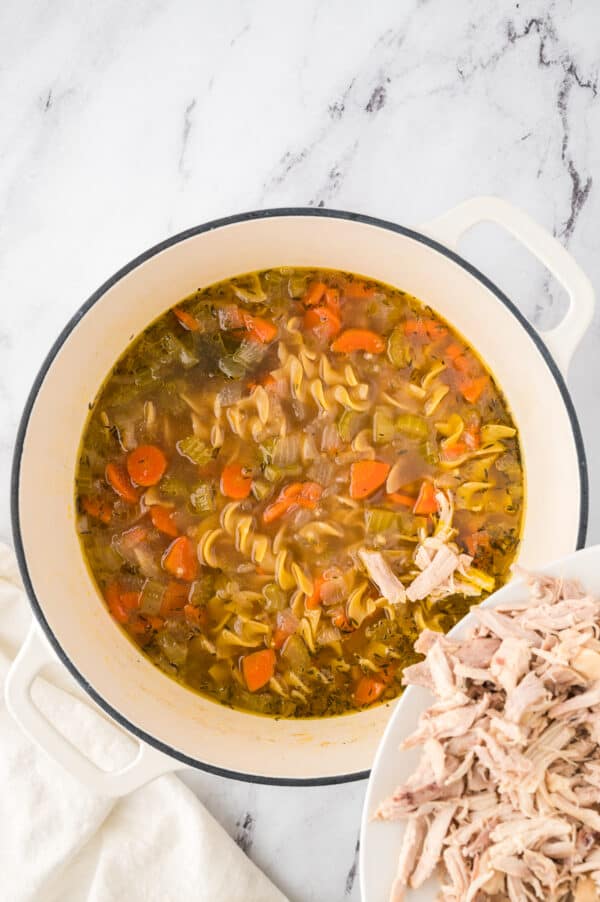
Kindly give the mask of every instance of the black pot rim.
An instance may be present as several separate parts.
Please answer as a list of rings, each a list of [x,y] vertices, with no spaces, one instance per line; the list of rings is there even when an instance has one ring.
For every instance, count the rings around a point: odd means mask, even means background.
[[[247,212],[217,219],[183,231],[155,245],[130,261],[99,287],[77,311],[61,332],[44,360],[32,386],[18,427],[11,474],[11,521],[16,554],[21,574],[33,613],[56,654],[71,674],[87,693],[112,719],[137,738],[185,765],[217,775],[251,783],[287,786],[321,786],[357,781],[369,777],[369,770],[317,778],[277,778],[240,772],[218,767],[181,753],[132,723],[98,693],[67,655],[46,619],[29,575],[20,524],[19,497],[20,470],[24,443],[29,421],[38,393],[47,373],[65,341],[79,322],[107,291],[125,276],[157,254],[189,238],[229,225],[256,220],[283,217],[320,217],[346,220],[373,226],[400,234],[425,245],[456,263],[486,287],[512,314],[529,335],[545,361],[557,385],[569,417],[577,454],[580,484],[580,508],[577,549],[584,547],[586,537],[589,506],[589,489],[587,463],[581,431],[573,403],[561,372],[539,334],[510,299],[477,269],[454,252],[422,233],[391,222],[362,214],[324,208],[300,207],[281,207]]]

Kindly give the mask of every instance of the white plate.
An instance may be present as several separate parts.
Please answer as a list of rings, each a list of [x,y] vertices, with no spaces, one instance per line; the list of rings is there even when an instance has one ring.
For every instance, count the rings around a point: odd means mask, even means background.
[[[415,768],[421,753],[420,748],[399,752],[400,743],[416,728],[420,713],[432,703],[432,694],[418,687],[410,687],[398,701],[378,748],[368,784],[362,818],[360,844],[360,881],[362,902],[388,902],[390,889],[394,879],[404,826],[402,822],[373,822],[371,818],[379,803],[392,794],[397,785],[404,782]],[[541,573],[580,580],[584,588],[600,596],[600,546],[594,546],[577,552],[539,569]],[[515,580],[484,601],[484,606],[488,607],[515,602],[527,595],[522,580]],[[419,890],[408,893],[409,902],[433,902],[438,888],[437,882],[433,879]],[[473,615],[467,615],[448,635],[461,636],[473,623]]]

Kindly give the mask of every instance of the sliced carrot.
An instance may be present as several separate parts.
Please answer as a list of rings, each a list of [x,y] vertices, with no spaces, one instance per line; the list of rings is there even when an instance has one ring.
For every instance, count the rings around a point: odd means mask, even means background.
[[[465,399],[470,403],[474,403],[477,401],[488,384],[488,378],[485,374],[481,376],[472,378],[465,377],[465,378],[461,380],[459,387],[461,393]]]
[[[372,494],[383,485],[390,471],[390,465],[382,461],[374,460],[363,460],[352,463],[350,470],[350,494],[352,498],[358,499],[367,497]]]
[[[218,308],[218,318],[220,330],[229,331],[244,328],[244,312],[235,304],[226,304]]]
[[[468,452],[468,446],[464,441],[460,440],[444,446],[443,445],[441,453],[442,458],[446,461],[451,461],[460,458]]]
[[[167,466],[167,460],[162,450],[157,445],[140,445],[128,454],[127,461],[127,470],[132,481],[137,485],[145,487],[157,484],[163,476]]]
[[[183,606],[183,611],[188,622],[193,625],[202,627],[207,625],[208,620],[208,613],[206,607],[199,607],[195,605],[187,604]]]
[[[170,616],[174,612],[182,611],[188,602],[190,587],[185,583],[174,580],[171,580],[166,586],[161,600],[160,615],[165,618]]]
[[[362,351],[377,354],[382,353],[386,347],[386,340],[373,331],[366,329],[347,329],[335,340],[331,346],[331,350],[337,353],[349,353],[357,351]]]
[[[277,335],[278,330],[274,323],[264,318],[253,316],[246,312],[242,311],[242,316],[244,324],[249,333],[249,336],[260,343],[268,343],[273,341]]]
[[[456,343],[452,343],[445,349],[444,353],[445,357],[450,360],[453,367],[458,371],[464,373],[470,368],[471,364],[465,353],[465,348]]]
[[[324,295],[324,305],[339,316],[340,310],[340,303],[339,290],[334,288],[328,288]]]
[[[481,442],[481,438],[479,426],[475,425],[470,425],[465,427],[462,434],[462,438],[464,442],[469,450],[477,450],[480,446]]]
[[[305,605],[307,609],[316,609],[320,607],[321,603],[321,589],[325,581],[324,577],[319,575],[313,579],[313,592],[311,596],[306,599]]]
[[[377,290],[375,287],[367,286],[363,281],[348,281],[343,287],[342,291],[345,297],[351,300],[363,300],[372,298],[375,294]]]
[[[351,632],[356,628],[351,623],[344,609],[335,610],[332,614],[332,624],[344,632]]]
[[[415,318],[406,320],[404,324],[404,331],[407,336],[412,337],[427,338],[431,340],[437,340],[447,335],[448,331],[441,323],[434,319],[430,318],[425,318],[421,319]]]
[[[139,603],[140,594],[136,592],[123,592],[118,583],[112,582],[107,587],[105,591],[105,599],[111,614],[116,621],[122,624],[127,623],[129,619],[129,613],[137,607]]]
[[[275,652],[271,649],[264,649],[242,657],[242,670],[246,685],[249,691],[253,692],[258,690],[267,684],[274,674],[276,658]]]
[[[106,480],[113,490],[124,500],[130,503],[136,503],[139,497],[138,492],[131,483],[127,471],[121,464],[114,462],[110,462],[106,467],[105,474]]]
[[[283,516],[290,508],[290,502],[285,499],[280,499],[268,505],[263,512],[263,522],[267,525]]]
[[[309,285],[302,301],[305,307],[309,308],[318,305],[321,301],[327,290],[326,284],[320,281],[316,281],[309,284]]]
[[[263,523],[269,524],[283,515],[289,510],[296,506],[300,506],[310,509],[315,509],[318,501],[322,493],[322,488],[318,483],[310,482],[303,483],[294,483],[290,484],[283,489],[277,499],[265,508],[263,512]]]
[[[435,489],[433,485],[429,480],[424,480],[421,486],[418,497],[413,508],[413,512],[417,515],[428,515],[437,512],[438,508],[438,503],[435,494]]]
[[[200,330],[200,324],[196,318],[193,315],[179,307],[174,307],[173,312],[180,323],[189,331],[195,332]]]
[[[149,531],[143,526],[136,525],[121,534],[120,543],[125,549],[132,549],[136,547],[146,540]]]
[[[164,624],[164,619],[158,616],[150,616],[146,618],[154,630],[160,630]]]
[[[162,567],[175,578],[189,582],[193,581],[196,577],[198,572],[198,562],[196,552],[192,542],[187,536],[180,536],[171,543],[162,558]]]
[[[281,649],[291,634],[291,633],[277,626],[273,633],[273,645],[276,650]]]
[[[357,683],[354,693],[354,701],[357,706],[363,706],[371,704],[379,698],[385,689],[385,683],[380,679],[368,676],[363,676]]]
[[[479,530],[466,536],[464,542],[466,548],[468,552],[472,557],[476,557],[480,550],[487,550],[490,546],[490,538],[488,532],[485,530]]]
[[[386,498],[396,503],[401,505],[412,509],[415,506],[416,498],[408,494],[400,493],[394,492],[396,493],[388,493]]]
[[[341,326],[341,322],[339,317],[335,311],[327,307],[316,307],[308,310],[305,315],[303,320],[305,329],[313,332],[319,340],[325,341],[329,340],[339,333]]]
[[[98,497],[85,496],[81,498],[81,506],[86,513],[96,519],[106,524],[110,522],[112,514],[112,505],[108,502]]]
[[[172,518],[173,512],[170,508],[158,505],[153,505],[150,509],[150,515],[153,526],[159,531],[171,537],[177,537],[179,533],[177,527]]]
[[[240,500],[246,498],[250,493],[252,485],[252,477],[244,475],[244,469],[241,464],[234,463],[224,467],[221,475],[220,486],[221,493],[227,497]]]

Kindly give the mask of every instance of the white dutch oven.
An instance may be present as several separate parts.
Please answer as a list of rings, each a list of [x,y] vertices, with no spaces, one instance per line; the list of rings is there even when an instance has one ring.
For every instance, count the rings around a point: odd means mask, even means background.
[[[357,272],[399,287],[425,301],[457,327],[490,366],[507,397],[520,432],[527,478],[527,509],[520,561],[528,566],[569,553],[584,542],[587,514],[587,485],[584,452],[574,411],[562,376],[593,312],[593,293],[589,282],[565,249],[526,216],[496,198],[480,198],[465,203],[417,232],[362,216],[316,209],[287,209],[253,213],[222,220],[183,233],[144,253],[104,284],[81,309],[56,341],[32,389],[19,431],[13,474],[13,528],[21,570],[35,616],[34,625],[6,680],[6,704],[27,733],[65,767],[95,789],[115,795],[127,793],[158,774],[186,765],[260,782],[325,783],[365,777],[391,710],[389,705],[346,716],[319,720],[273,720],[229,709],[190,692],[164,676],[136,650],[110,618],[85,568],[75,528],[73,480],[79,442],[90,402],[123,349],[122,336],[135,336],[175,301],[198,288],[239,273],[281,265],[329,267]],[[570,294],[570,307],[561,325],[540,337],[499,290],[451,250],[465,231],[482,220],[494,220],[519,239],[548,267]],[[31,701],[30,684],[53,651],[101,708],[141,741],[138,756],[126,770],[108,774],[99,770],[53,728]]]

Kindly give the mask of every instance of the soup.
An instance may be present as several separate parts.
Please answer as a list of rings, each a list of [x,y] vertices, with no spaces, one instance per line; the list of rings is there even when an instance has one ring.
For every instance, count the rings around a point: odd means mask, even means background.
[[[133,342],[112,370],[93,406],[84,432],[76,478],[80,534],[86,560],[112,617],[155,665],[187,686],[227,705],[275,716],[304,717],[340,714],[393,698],[401,691],[402,669],[416,659],[412,644],[424,627],[445,631],[505,580],[517,550],[522,523],[524,480],[517,432],[505,400],[480,358],[450,326],[417,299],[381,283],[337,271],[281,268],[249,274],[199,290],[160,317]]]

